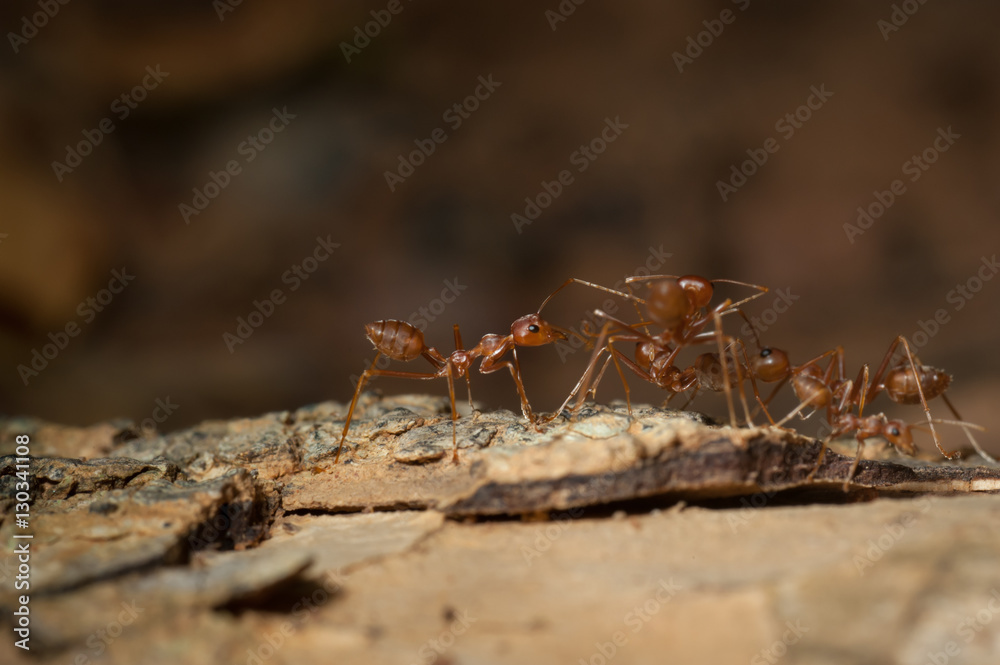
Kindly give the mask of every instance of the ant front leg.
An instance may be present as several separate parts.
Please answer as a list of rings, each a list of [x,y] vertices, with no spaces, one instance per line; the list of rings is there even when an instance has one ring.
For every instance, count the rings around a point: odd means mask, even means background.
[[[459,325],[454,323],[454,334],[456,351],[468,358],[468,354],[464,354],[465,350],[463,345]],[[470,409],[474,417],[477,412],[471,396],[471,379],[468,371],[464,371],[467,384],[467,392]]]
[[[524,388],[515,346],[512,340],[500,347],[489,356],[484,357],[479,367],[479,371],[483,374],[493,373],[506,367],[510,372],[516,386],[521,403],[522,413],[534,429],[539,432],[543,431],[539,426],[533,413]],[[508,350],[511,352],[513,360],[500,362],[499,360]]]

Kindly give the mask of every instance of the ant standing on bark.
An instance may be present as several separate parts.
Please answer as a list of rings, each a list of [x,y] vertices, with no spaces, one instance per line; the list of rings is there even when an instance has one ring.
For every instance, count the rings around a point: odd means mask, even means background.
[[[770,401],[781,387],[790,380],[800,404],[775,425],[780,426],[807,407],[818,409],[825,408],[831,431],[822,443],[817,462],[807,479],[812,479],[822,464],[827,445],[832,439],[853,431],[858,444],[856,455],[844,484],[845,491],[859,464],[866,438],[880,436],[902,452],[912,455],[916,452],[911,429],[927,427],[941,453],[950,460],[958,454],[943,450],[934,423],[954,424],[962,427],[978,452],[986,459],[992,459],[982,452],[968,428],[983,429],[975,425],[964,423],[944,394],[950,382],[950,376],[940,369],[924,365],[911,353],[907,340],[900,335],[891,345],[873,379],[869,382],[869,366],[865,364],[854,382],[845,378],[843,347],[838,346],[798,366],[792,366],[784,350],[761,346],[757,337],[758,354],[750,364],[751,371],[761,382],[781,381],[766,402]],[[887,418],[884,413],[863,416],[864,406],[883,390],[894,401],[901,404],[922,404],[927,419],[926,423],[908,425],[902,420]],[[926,400],[941,396],[958,420],[932,419]],[[900,344],[907,356],[888,369]],[[824,371],[819,364],[828,357],[830,362]],[[858,409],[857,416],[852,411],[856,405]]]
[[[365,326],[367,336],[376,349],[376,354],[369,368],[364,371],[359,379],[347,416],[334,462],[338,463],[358,399],[368,379],[374,376],[419,379],[447,378],[453,426],[453,461],[458,463],[454,377],[465,377],[469,391],[469,402],[472,407],[470,372],[474,360],[481,359],[478,372],[487,374],[507,368],[510,372],[518,392],[524,417],[537,429],[537,422],[525,392],[516,349],[520,346],[540,346],[567,339],[567,334],[577,334],[552,325],[541,317],[540,312],[554,295],[573,282],[580,283],[604,290],[609,289],[571,277],[547,297],[535,313],[524,316],[514,321],[508,335],[486,334],[472,349],[464,349],[458,325],[454,325],[455,349],[448,357],[426,345],[422,331],[409,323],[391,319],[372,322]],[[433,372],[411,372],[376,368],[376,364],[382,354],[393,360],[407,362],[423,356],[433,367]],[[512,360],[501,360],[510,352]]]
[[[609,362],[613,362],[623,383],[630,416],[631,408],[629,385],[621,368],[622,363],[641,378],[671,392],[670,398],[689,389],[705,387],[717,391],[725,391],[732,425],[736,422],[731,393],[731,382],[739,384],[741,399],[749,422],[750,416],[743,390],[741,368],[734,346],[742,347],[742,342],[722,333],[721,317],[769,291],[766,287],[725,279],[712,280],[692,275],[679,277],[656,275],[626,278],[630,293],[620,295],[645,304],[649,321],[633,325],[598,310],[593,314],[605,322],[595,344],[595,350],[584,373],[557,413],[561,412],[576,398],[572,414],[579,410],[587,393],[594,394]],[[714,282],[732,283],[757,289],[759,293],[734,303],[728,299],[708,311],[714,291]],[[678,354],[684,347],[714,341],[718,343],[719,354],[702,354],[692,367],[682,370],[673,365]],[[631,283],[652,281],[646,301],[631,294]],[[636,342],[635,362],[614,346],[614,342]],[[609,354],[596,378],[592,377],[603,352]],[[660,334],[649,334],[648,324],[655,324],[664,329]],[[732,347],[735,374],[728,366],[727,351]],[[714,332],[703,332],[710,321],[716,323]]]

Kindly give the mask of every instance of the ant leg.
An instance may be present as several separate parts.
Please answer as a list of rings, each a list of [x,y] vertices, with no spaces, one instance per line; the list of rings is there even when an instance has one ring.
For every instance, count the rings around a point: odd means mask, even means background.
[[[351,420],[360,394],[368,378],[376,368],[376,364],[381,356],[381,352],[377,352],[369,368],[365,370],[359,378],[358,383],[347,414],[341,440],[336,453],[334,464],[338,463],[342,448],[344,444]]]
[[[452,364],[449,362],[446,366],[446,371],[452,415],[453,445],[453,463],[458,464],[459,462],[457,450],[457,412],[455,404],[454,387]],[[456,324],[456,335],[458,329]],[[470,402],[471,404],[471,395]]]
[[[514,381],[521,403],[522,413],[536,431],[543,431],[537,427],[537,420],[532,411],[526,394],[521,376],[519,363],[516,352],[516,348],[512,344],[510,350],[513,358],[513,362],[509,361],[496,362],[495,358],[501,355],[486,357],[479,366],[479,371],[483,374],[487,374],[495,372],[505,367],[509,370]]]
[[[746,351],[745,345],[742,340],[738,340],[741,351],[743,355],[744,366],[748,368],[747,374],[757,403],[757,406],[752,413],[748,415],[748,424],[752,424],[752,416],[762,409],[771,426],[775,426],[775,422],[760,394],[756,379],[750,365],[749,357]]]
[[[828,445],[832,437],[833,433],[827,437],[821,442],[821,448],[815,465],[812,470],[808,475],[805,482],[812,482],[816,474],[822,465]]]
[[[746,397],[744,386],[743,367],[749,367],[749,363],[743,342],[737,338],[729,338],[731,341],[728,348],[731,350],[736,370],[739,394],[744,413],[746,420],[746,425],[750,427],[756,427],[752,420]],[[742,350],[746,364],[742,366],[736,354],[736,350],[737,344]],[[748,372],[752,384],[756,392],[756,387],[752,379],[752,373]]]
[[[627,411],[630,421],[633,417],[633,413],[631,405],[630,394],[630,389],[617,357],[622,353],[613,347],[611,347],[611,358],[614,364],[622,382],[626,397]],[[594,389],[596,392],[596,381],[595,383]],[[605,367],[608,365],[605,362]],[[603,374],[603,368],[601,373]]]
[[[884,376],[899,344],[903,337],[901,335],[896,337],[890,345],[877,370],[873,375],[872,381],[865,400],[871,402],[877,394],[885,387],[882,384]],[[919,377],[915,372],[914,377],[919,384]]]
[[[690,396],[686,402],[680,407],[680,410],[685,411],[687,410],[689,406],[694,400],[700,390],[700,386],[695,386]],[[672,393],[667,399],[665,403],[669,403],[678,393]]]
[[[762,296],[769,292],[768,287],[730,279],[715,279],[710,281],[714,283],[720,282],[744,286],[758,290],[759,292],[742,300],[736,302],[731,305],[729,309],[735,309],[742,305]]]
[[[735,415],[735,411],[732,397],[726,350],[723,346],[723,338],[721,322],[721,318],[718,311],[713,311],[715,326],[715,335],[718,346],[722,369],[724,387],[730,418],[731,427],[735,428],[737,427]]]
[[[609,329],[613,322],[607,320],[602,327],[594,346],[594,350],[583,374],[570,394],[559,409],[559,413],[575,398],[575,402],[571,412],[571,418],[575,418],[576,414],[582,406],[588,392],[592,390],[596,391],[597,385],[603,376],[603,367],[592,387],[590,385],[590,381],[601,354],[606,351],[610,354],[608,339]]]
[[[587,393],[591,399],[596,400],[596,390],[604,375],[609,364],[613,359],[610,354],[605,360],[600,371],[594,381],[593,385],[588,389]]]
[[[633,305],[639,319],[642,323],[643,330],[646,335],[650,335],[648,325],[645,324],[645,318],[642,313],[639,307],[638,301],[641,300],[636,297],[636,300],[633,300]],[[626,282],[625,286],[631,296],[635,297],[634,292],[630,283]]]
[[[571,401],[579,395],[581,390],[588,384],[593,371],[600,356],[605,350],[605,342],[610,324],[606,322],[597,338],[592,355],[584,372],[568,396],[548,421],[553,420],[566,410]],[[571,418],[578,411],[580,404],[576,404],[571,413]],[[582,394],[585,396],[588,389],[583,390]],[[603,375],[603,368],[597,380]]]
[[[855,458],[850,468],[846,479],[843,484],[843,492],[849,492],[850,483],[858,468],[865,445],[865,440],[859,437]]]
[[[987,453],[981,448],[978,442],[973,436],[968,427],[962,425],[963,430],[966,434],[970,442],[979,455],[985,460],[994,464],[1000,463],[999,461]],[[958,421],[962,421],[962,418],[950,401],[946,394],[940,395],[951,412]]]
[[[863,366],[859,374],[859,379],[860,383],[855,385],[860,385],[858,414],[858,418],[862,417],[865,404],[865,398],[869,384],[869,366],[866,362]],[[845,399],[849,400],[853,391],[853,387],[849,387],[846,393]],[[840,408],[844,408],[843,403]]]
[[[467,391],[468,399],[471,411],[474,414],[478,413],[475,409],[471,395],[471,382],[470,373],[466,370],[465,375],[467,386]],[[454,324],[455,349],[459,351],[464,351],[464,348],[458,324]]]
[[[348,430],[358,398],[364,385],[371,376],[378,376],[418,379],[422,380],[438,378],[445,376],[442,370],[450,371],[450,363],[445,365],[442,369],[435,372],[424,373],[376,369],[375,364],[382,353],[377,352],[376,356],[369,368],[363,372],[350,407],[348,413],[341,439],[335,458],[334,465],[338,462],[341,451],[345,441]],[[455,418],[454,401],[452,396],[452,411],[453,421]]]
[[[899,336],[896,340],[902,342],[910,367],[913,373],[921,404],[924,410],[929,428],[935,444],[941,453],[948,459],[952,459],[958,456],[959,450],[949,453],[945,451],[941,444],[939,436],[933,424],[933,420],[924,393],[913,354],[911,352],[908,342],[904,336]]]
[[[784,417],[780,420],[772,425],[781,429],[785,423],[806,408],[813,404],[809,401],[803,401]],[[803,420],[812,415],[812,412],[806,416],[801,417]]]
[[[541,311],[550,300],[561,290],[574,283],[586,286],[628,299],[638,303],[645,303],[645,301],[631,293],[627,294],[620,291],[578,278],[569,278],[546,297],[539,308],[537,313],[541,314]]]

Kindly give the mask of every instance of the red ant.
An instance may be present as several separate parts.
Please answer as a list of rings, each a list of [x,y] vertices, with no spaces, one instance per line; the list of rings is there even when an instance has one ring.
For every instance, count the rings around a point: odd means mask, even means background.
[[[958,455],[957,451],[950,454],[942,450],[926,402],[940,396],[956,420],[961,422],[962,418],[945,393],[953,378],[943,370],[932,366],[923,365],[917,356],[911,351],[909,343],[905,337],[900,334],[891,344],[875,374],[865,399],[871,402],[880,392],[885,392],[892,401],[901,404],[922,404],[926,415],[930,431],[938,448],[945,457],[950,459]],[[998,463],[995,459],[984,451],[968,429],[963,427],[968,439],[979,455],[989,462]],[[890,363],[900,345],[904,349],[905,359],[901,358],[890,367]]]
[[[469,401],[472,406],[471,394],[470,369],[475,360],[481,358],[479,372],[485,375],[508,367],[515,383],[521,402],[522,413],[532,426],[538,428],[525,392],[516,350],[520,346],[540,346],[567,339],[567,334],[576,334],[553,325],[541,318],[540,312],[554,295],[573,282],[586,284],[602,289],[606,288],[571,278],[549,295],[536,312],[515,320],[508,335],[486,334],[472,349],[464,350],[458,324],[454,326],[456,350],[446,357],[434,348],[426,345],[422,331],[409,323],[392,319],[372,322],[365,326],[367,336],[377,351],[370,367],[364,371],[359,379],[348,413],[334,463],[338,462],[358,398],[369,377],[374,376],[421,379],[447,378],[452,415],[453,445],[453,461],[458,462],[456,425],[457,417],[454,393],[454,377],[465,377],[469,390]],[[435,367],[432,372],[411,372],[379,369],[374,367],[382,354],[391,359],[406,362],[423,357]],[[509,351],[513,360],[501,360]]]
[[[854,382],[845,378],[843,348],[838,346],[799,366],[791,366],[786,353],[779,349],[757,345],[760,350],[750,366],[752,373],[765,382],[781,381],[765,403],[769,402],[784,383],[789,379],[800,404],[775,425],[779,426],[807,407],[827,408],[827,420],[832,430],[823,442],[816,465],[808,478],[812,479],[822,463],[827,443],[835,437],[854,431],[858,444],[856,456],[844,485],[846,489],[857,468],[866,438],[881,436],[902,452],[912,455],[916,452],[910,429],[924,427],[923,423],[910,426],[900,419],[890,420],[883,414],[863,416],[864,405],[884,390],[894,402],[905,404],[922,404],[927,418],[926,424],[938,448],[946,458],[954,458],[958,452],[948,453],[942,447],[933,423],[955,424],[962,427],[978,451],[982,452],[967,428],[983,429],[963,421],[943,394],[951,380],[947,374],[934,367],[919,365],[905,338],[899,335],[891,345],[873,381],[869,384],[869,366],[865,364]],[[958,420],[932,420],[927,401],[941,395]],[[905,349],[909,363],[902,361],[885,373],[900,343]],[[831,358],[826,370],[820,368],[819,363],[826,358]],[[859,413],[855,416],[850,410],[856,405]]]
[[[857,382],[841,381],[836,391],[839,395],[839,401],[832,400],[828,410],[828,420],[833,429],[822,443],[816,465],[807,478],[812,480],[822,463],[828,442],[834,438],[854,431],[858,446],[853,461],[843,485],[844,492],[848,491],[850,482],[859,466],[866,439],[879,436],[885,439],[897,449],[909,455],[916,453],[911,429],[924,427],[924,423],[909,425],[898,419],[889,419],[882,413],[863,417],[863,410],[871,387],[869,383],[869,368],[866,363],[859,374]],[[933,426],[935,422],[962,426],[968,434],[968,427],[983,430],[979,426],[964,422],[931,418],[924,402],[928,419],[926,423],[934,437],[935,443],[945,457],[951,459],[958,453],[947,453],[941,447]],[[854,415],[850,409],[856,403],[858,407],[858,414]]]
[[[680,277],[657,275],[626,278],[627,285],[640,281],[656,280],[649,287],[648,300],[637,298],[631,293],[619,295],[645,304],[649,321],[631,325],[600,310],[593,311],[596,317],[605,321],[587,369],[557,413],[561,413],[575,397],[574,413],[580,408],[587,393],[594,394],[609,362],[614,362],[625,389],[628,408],[631,416],[630,390],[620,364],[624,364],[640,377],[671,392],[670,398],[689,389],[704,387],[718,391],[725,390],[732,424],[736,422],[731,393],[731,384],[734,380],[739,386],[745,413],[750,418],[742,385],[741,364],[733,351],[735,374],[729,369],[723,339],[731,346],[743,342],[722,334],[721,315],[738,310],[739,306],[769,291],[766,287],[726,279],[712,280],[692,275]],[[713,282],[733,283],[758,289],[759,293],[735,303],[728,299],[707,312],[714,291]],[[677,355],[683,347],[715,341],[719,344],[719,354],[701,354],[692,367],[680,371],[674,364]],[[614,342],[636,341],[635,362],[615,347]],[[591,378],[602,353],[609,354],[592,385]],[[663,328],[663,333],[651,335],[646,328],[652,322]],[[715,321],[715,332],[702,332],[710,321]],[[609,332],[613,326],[618,332]],[[721,386],[717,380],[722,375]]]

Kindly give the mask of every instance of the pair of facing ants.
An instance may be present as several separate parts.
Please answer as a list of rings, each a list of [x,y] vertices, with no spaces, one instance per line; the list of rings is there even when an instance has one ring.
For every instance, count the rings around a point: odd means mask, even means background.
[[[701,390],[725,393],[731,426],[738,426],[732,391],[737,388],[746,425],[754,426],[753,415],[762,411],[771,426],[780,427],[807,409],[824,412],[830,431],[822,445],[818,461],[809,478],[820,468],[828,441],[853,432],[858,445],[856,455],[844,484],[846,489],[859,464],[867,438],[882,437],[903,453],[915,454],[912,429],[928,429],[939,451],[950,460],[959,454],[944,449],[935,424],[959,425],[982,458],[995,462],[979,445],[970,430],[984,429],[963,420],[945,393],[952,379],[944,370],[921,363],[903,335],[893,340],[874,374],[866,363],[853,381],[846,375],[844,351],[840,345],[800,364],[793,364],[786,351],[762,344],[753,325],[753,349],[748,351],[746,342],[723,332],[723,317],[735,314],[750,322],[741,307],[768,292],[768,287],[727,279],[710,280],[696,275],[678,276],[631,276],[624,281],[627,293],[575,278],[568,279],[546,298],[536,312],[515,319],[508,334],[486,334],[471,348],[464,347],[458,325],[454,326],[455,349],[447,356],[426,344],[422,331],[407,322],[389,319],[366,324],[366,335],[377,351],[371,365],[362,373],[348,411],[335,462],[339,460],[359,396],[371,376],[447,380],[452,415],[453,461],[458,461],[454,383],[464,376],[472,405],[470,375],[478,359],[478,372],[487,374],[507,369],[512,376],[526,421],[536,430],[565,412],[574,418],[589,395],[593,397],[609,366],[613,365],[623,384],[630,417],[632,413],[627,372],[667,391],[666,402],[688,392],[687,406]],[[584,371],[566,400],[553,415],[543,418],[533,412],[523,384],[517,348],[541,346],[568,339],[572,334],[594,349]],[[640,323],[630,323],[598,309],[591,312],[600,329],[587,323],[578,334],[544,320],[541,311],[557,293],[574,283],[610,293],[633,303]],[[883,393],[898,404],[921,404],[927,420],[911,425],[882,413],[864,415],[865,407]],[[784,386],[790,384],[799,406],[777,421],[767,407]],[[423,357],[432,367],[430,371],[418,372],[376,368],[381,355],[403,363]],[[755,291],[739,301],[728,299],[712,305],[716,285],[722,282]],[[713,344],[716,350],[698,355],[690,367],[676,366],[681,349]],[[933,419],[927,402],[941,397],[955,420]],[[745,388],[748,381],[757,404],[751,413]],[[775,385],[767,397],[761,395],[760,384]],[[643,298],[635,294],[634,285],[645,284]],[[618,348],[627,343],[635,346],[631,355]]]

